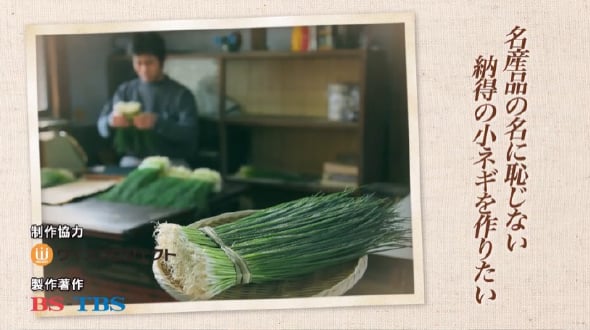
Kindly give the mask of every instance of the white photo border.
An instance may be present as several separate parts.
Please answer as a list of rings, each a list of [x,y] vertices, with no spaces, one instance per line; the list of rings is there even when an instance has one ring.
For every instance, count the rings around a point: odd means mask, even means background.
[[[79,313],[76,306],[65,306],[61,313],[49,312],[36,312],[36,316],[56,316],[113,315],[207,311],[292,309],[413,304],[425,304],[424,284],[420,190],[420,165],[415,27],[415,14],[410,12],[397,13],[328,15],[257,17],[212,19],[121,22],[74,24],[28,25],[25,32],[26,44],[27,100],[29,144],[32,224],[40,225],[42,221],[41,197],[37,94],[36,37],[48,35],[114,33],[146,31],[214,30],[229,29],[265,28],[312,25],[385,24],[403,23],[405,39],[408,115],[411,201],[411,213],[414,290],[414,294],[303,298],[293,298],[250,300],[235,300],[126,304],[125,310],[118,312],[88,313]],[[43,277],[43,267],[33,265],[33,277]],[[43,292],[33,292],[32,296],[44,296]],[[32,245],[42,242],[34,239]]]

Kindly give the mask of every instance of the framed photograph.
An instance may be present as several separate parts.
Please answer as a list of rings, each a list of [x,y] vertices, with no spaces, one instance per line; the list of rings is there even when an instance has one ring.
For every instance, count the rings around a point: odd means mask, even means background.
[[[233,19],[127,22],[92,24],[36,25],[26,26],[32,209],[31,237],[37,244],[30,254],[36,268],[31,280],[33,310],[40,316],[153,313],[414,304],[425,303],[420,205],[420,174],[414,14],[405,12],[378,14],[243,18]]]

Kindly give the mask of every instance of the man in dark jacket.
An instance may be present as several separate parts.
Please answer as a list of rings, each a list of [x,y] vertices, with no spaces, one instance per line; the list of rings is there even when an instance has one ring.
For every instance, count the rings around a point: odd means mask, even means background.
[[[166,156],[184,163],[190,162],[196,152],[197,128],[197,109],[193,94],[184,86],[168,77],[163,71],[163,67],[166,53],[164,40],[156,32],[134,34],[132,45],[132,53],[133,67],[139,78],[125,82],[118,87],[110,103],[103,110],[98,121],[98,128],[100,135],[106,138],[112,134],[114,129],[128,127],[132,125],[139,130],[153,130],[154,145],[150,154],[135,155],[128,152],[122,160],[121,165],[134,165],[140,161],[142,157],[154,155]],[[112,110],[118,102],[139,102],[141,106],[141,112],[130,121],[123,115]]]

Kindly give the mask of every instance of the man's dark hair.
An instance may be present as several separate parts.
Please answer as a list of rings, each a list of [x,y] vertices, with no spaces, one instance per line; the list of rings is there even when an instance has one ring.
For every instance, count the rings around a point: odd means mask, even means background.
[[[133,55],[143,55],[147,54],[156,56],[162,64],[166,55],[165,43],[162,37],[158,33],[152,32],[144,32],[142,33],[137,33],[133,35],[132,45],[131,50]]]

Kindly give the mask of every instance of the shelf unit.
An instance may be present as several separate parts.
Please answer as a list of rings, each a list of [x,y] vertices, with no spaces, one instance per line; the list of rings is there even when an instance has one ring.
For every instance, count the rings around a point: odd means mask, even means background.
[[[295,189],[322,190],[337,190],[342,188],[322,186],[319,182],[297,184],[280,180],[236,178],[235,174],[240,165],[247,164],[270,169],[321,177],[324,162],[336,161],[343,156],[353,156],[359,168],[358,185],[383,180],[385,174],[386,120],[389,98],[385,95],[383,70],[385,58],[382,52],[362,49],[307,52],[260,52],[225,54],[218,56],[220,103],[219,119],[222,173],[226,179],[268,186],[273,184]],[[329,83],[356,83],[360,91],[360,111],[357,121],[332,121],[327,118],[328,100],[327,89]],[[241,114],[225,115],[222,110],[227,96],[241,105]]]

